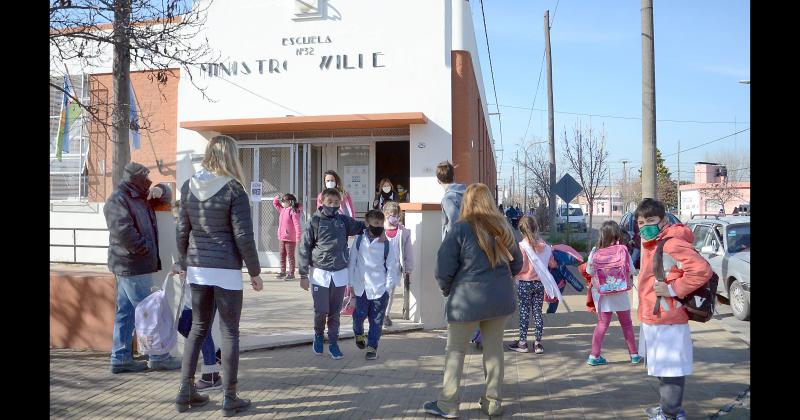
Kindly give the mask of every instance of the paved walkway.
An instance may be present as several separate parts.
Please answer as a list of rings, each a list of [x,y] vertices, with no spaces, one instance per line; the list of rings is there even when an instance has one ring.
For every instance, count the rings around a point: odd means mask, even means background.
[[[426,418],[420,408],[425,400],[435,399],[441,387],[445,340],[436,337],[443,331],[412,331],[382,337],[378,361],[366,361],[351,339],[341,340],[345,358],[337,361],[314,355],[307,344],[273,349],[248,351],[241,354],[239,385],[242,396],[253,400],[254,408],[246,413],[246,418]],[[604,418],[645,418],[642,410],[658,402],[657,380],[646,375],[646,367],[630,365],[621,332],[615,321],[604,343],[604,355],[609,361],[608,366],[590,367],[585,364],[596,319],[583,308],[584,295],[571,292],[556,314],[545,314],[544,354],[505,352],[504,417],[561,419]],[[99,352],[51,349],[50,411],[53,418],[220,418],[221,391],[212,392],[208,406],[182,414],[176,412],[172,403],[178,388],[179,371],[111,375],[108,369],[108,354]],[[750,352],[747,344],[720,326],[718,320],[705,324],[691,323],[695,354],[695,374],[688,378],[684,406],[690,419],[706,418],[715,414],[750,386]],[[243,335],[268,334],[278,331],[308,330],[311,318],[311,298],[294,283],[274,281],[266,275],[265,292],[246,292],[242,326]],[[473,347],[466,359],[462,391],[462,418],[485,418],[476,403],[483,390],[482,357]],[[506,341],[514,340],[516,330],[506,330]],[[350,330],[350,323],[344,318],[342,332]]]

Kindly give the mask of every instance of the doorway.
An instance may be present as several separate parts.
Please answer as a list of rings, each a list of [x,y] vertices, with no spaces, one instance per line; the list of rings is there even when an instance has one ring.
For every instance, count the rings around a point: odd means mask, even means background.
[[[380,141],[376,142],[375,189],[373,192],[373,197],[382,187],[379,183],[381,179],[388,178],[397,190],[398,185],[402,186],[406,192],[404,199],[399,200],[402,202],[409,202],[410,162],[410,141]]]

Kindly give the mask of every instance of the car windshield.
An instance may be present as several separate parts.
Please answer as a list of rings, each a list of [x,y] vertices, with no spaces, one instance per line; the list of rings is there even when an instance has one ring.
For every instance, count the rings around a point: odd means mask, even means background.
[[[582,209],[578,208],[569,208],[569,216],[579,216],[583,215]],[[567,209],[563,208],[561,210],[561,215],[563,216],[567,216]]]
[[[744,225],[732,225],[727,228],[727,241],[729,245],[728,253],[746,252],[750,252],[750,224]]]

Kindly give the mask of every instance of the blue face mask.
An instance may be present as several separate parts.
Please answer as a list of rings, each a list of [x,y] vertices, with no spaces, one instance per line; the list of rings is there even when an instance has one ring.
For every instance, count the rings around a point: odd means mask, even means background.
[[[334,217],[337,213],[339,209],[339,207],[331,207],[325,206],[323,205],[322,213],[327,216],[330,217]]]

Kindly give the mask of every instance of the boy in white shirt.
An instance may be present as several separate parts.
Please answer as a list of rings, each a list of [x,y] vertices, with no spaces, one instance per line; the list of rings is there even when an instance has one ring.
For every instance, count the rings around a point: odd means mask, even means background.
[[[361,235],[357,236],[350,250],[349,269],[350,283],[356,296],[356,309],[353,315],[353,328],[356,340],[356,346],[360,349],[366,349],[366,360],[377,360],[378,342],[380,338],[389,297],[389,292],[398,282],[400,275],[400,264],[397,258],[397,250],[391,249],[393,245],[384,234],[384,214],[377,210],[370,210],[365,216],[366,228]],[[365,319],[369,319],[369,328],[368,335],[364,336],[364,328],[363,324]]]

